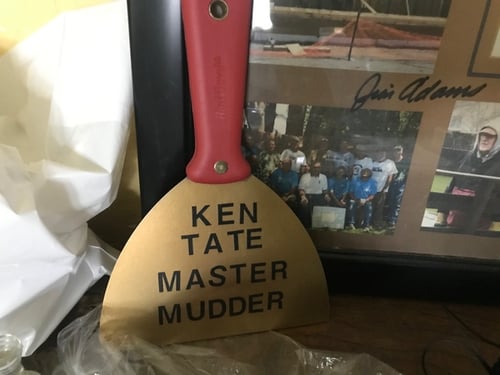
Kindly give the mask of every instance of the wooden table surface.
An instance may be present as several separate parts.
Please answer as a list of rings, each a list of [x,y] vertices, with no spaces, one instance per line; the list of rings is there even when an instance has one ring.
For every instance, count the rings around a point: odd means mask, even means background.
[[[330,320],[325,323],[302,327],[279,330],[307,348],[337,352],[358,353],[367,353],[405,375],[465,374],[464,375],[487,374],[477,357],[478,355],[491,365],[500,357],[500,348],[486,343],[483,339],[488,339],[495,343],[500,343],[500,305],[491,305],[483,303],[448,302],[438,299],[409,298],[378,295],[364,295],[357,293],[341,293],[333,292],[330,298]],[[55,334],[31,357],[25,359],[25,366],[29,369],[38,370],[44,374],[50,374],[50,361],[56,361]],[[100,282],[89,291],[60,326],[64,326],[77,317],[82,315],[101,302],[106,280]],[[423,370],[422,361],[425,356],[425,371]]]
[[[422,364],[424,358],[427,374],[487,374],[476,356],[475,352],[491,365],[500,357],[500,348],[485,343],[457,320],[454,315],[474,331],[493,341],[500,342],[500,307],[470,304],[444,303],[435,301],[340,294],[331,296],[330,322],[311,326],[283,330],[282,332],[308,347],[335,351],[357,353],[368,353],[401,373],[409,375],[425,374]]]

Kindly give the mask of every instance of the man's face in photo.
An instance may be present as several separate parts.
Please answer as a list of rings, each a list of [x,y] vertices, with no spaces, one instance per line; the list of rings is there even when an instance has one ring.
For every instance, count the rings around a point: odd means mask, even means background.
[[[492,134],[494,132],[481,132],[479,135],[478,151],[485,153],[490,151],[493,147],[496,141],[497,137],[496,135]]]
[[[314,176],[319,176],[321,167],[321,164],[319,163],[314,163],[311,169],[311,175]]]

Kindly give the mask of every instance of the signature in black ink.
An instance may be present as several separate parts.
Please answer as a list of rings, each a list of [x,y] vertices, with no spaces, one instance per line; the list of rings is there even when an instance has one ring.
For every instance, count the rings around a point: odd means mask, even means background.
[[[417,78],[405,87],[397,94],[397,98],[401,101],[405,101],[409,103],[418,102],[424,100],[432,100],[448,98],[468,98],[476,95],[488,86],[486,83],[473,87],[471,85],[463,86],[451,86],[443,85],[441,80],[436,80],[433,84],[429,84],[430,76]],[[353,112],[363,107],[369,100],[391,100],[396,94],[396,89],[391,82],[388,87],[382,88],[378,88],[382,77],[380,73],[375,73],[364,82],[356,92],[351,110]]]

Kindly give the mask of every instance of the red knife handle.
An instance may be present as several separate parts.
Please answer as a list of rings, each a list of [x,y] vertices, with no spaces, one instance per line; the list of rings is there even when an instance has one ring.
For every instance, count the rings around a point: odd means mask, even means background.
[[[246,179],[251,173],[250,167],[243,155],[241,147],[244,102],[246,90],[249,38],[252,8],[252,0],[182,0],[182,9],[191,96],[193,111],[195,146],[194,154],[186,169],[187,177],[194,182],[216,184],[234,182]]]

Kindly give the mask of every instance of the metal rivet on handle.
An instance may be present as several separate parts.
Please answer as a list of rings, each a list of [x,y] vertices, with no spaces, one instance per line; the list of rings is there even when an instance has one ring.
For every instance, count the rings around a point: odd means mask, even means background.
[[[209,12],[211,17],[217,20],[221,20],[225,18],[228,14],[229,9],[227,3],[223,0],[214,0],[210,3],[209,8]]]
[[[224,161],[220,160],[222,161],[217,161],[214,165],[214,169],[216,173],[221,174],[222,174],[226,173],[228,169],[228,165],[226,161]]]

